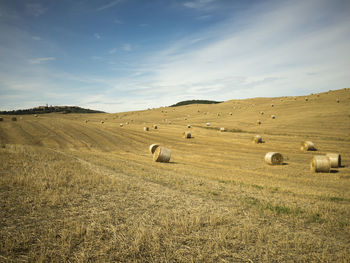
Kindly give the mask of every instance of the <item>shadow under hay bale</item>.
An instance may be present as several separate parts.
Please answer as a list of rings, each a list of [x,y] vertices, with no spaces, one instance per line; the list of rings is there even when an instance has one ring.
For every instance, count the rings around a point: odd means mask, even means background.
[[[153,154],[157,148],[158,146],[159,148],[159,144],[151,144],[149,147],[149,151]]]
[[[282,165],[283,163],[283,159],[284,161],[282,154],[281,154],[277,152],[268,152],[265,156],[265,161],[267,164],[274,165]]]
[[[271,115],[271,118],[274,119],[277,117],[275,115]]]
[[[192,138],[191,135],[191,133],[189,132],[184,132],[183,135],[183,137],[188,139]]]
[[[154,130],[155,129],[158,129],[158,126],[157,125],[153,125]]]
[[[336,168],[341,167],[341,155],[337,153],[328,153],[325,155],[329,158],[330,162],[331,168]]]
[[[303,151],[315,151],[317,150],[313,143],[310,141],[303,141],[305,142],[301,142],[301,147],[299,148]]]
[[[188,123],[187,128],[191,128],[191,124],[190,126]]]
[[[171,155],[171,151],[168,149],[162,146],[158,146],[154,152],[153,156],[153,160],[156,162],[164,162],[168,163],[170,161]]]
[[[321,155],[317,155],[313,157],[311,162],[310,165],[310,170],[313,172],[322,172],[329,173],[330,171],[331,166],[331,162],[329,158],[327,156]]]
[[[257,144],[262,143],[263,143],[262,137],[259,135],[257,135],[253,137],[252,141]]]

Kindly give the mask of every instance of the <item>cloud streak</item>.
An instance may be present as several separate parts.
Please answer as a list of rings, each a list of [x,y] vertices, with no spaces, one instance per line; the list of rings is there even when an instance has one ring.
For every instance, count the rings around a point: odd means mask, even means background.
[[[56,60],[56,58],[54,57],[40,57],[42,58],[37,58],[29,60],[29,63],[32,64],[42,64],[47,62]]]
[[[107,4],[100,7],[95,10],[100,11],[107,9],[108,9],[115,6],[116,5],[122,2],[122,0],[115,0],[111,2],[110,2]]]

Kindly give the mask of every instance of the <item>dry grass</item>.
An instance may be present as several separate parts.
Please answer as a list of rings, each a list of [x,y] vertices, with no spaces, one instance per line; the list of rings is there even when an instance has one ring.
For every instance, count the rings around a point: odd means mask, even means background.
[[[310,95],[307,104],[304,99],[284,98],[239,100],[213,105],[196,105],[177,107],[175,111],[166,108],[114,114],[90,114],[88,123],[83,123],[87,115],[55,114],[28,116],[17,122],[5,121],[0,123],[0,150],[0,241],[0,261],[9,262],[252,262],[350,262],[350,153],[349,90],[339,90],[328,94]],[[308,167],[314,152],[301,152],[298,147],[301,140],[311,140],[317,144],[319,154],[330,152],[341,153],[344,167],[336,168],[333,173],[321,174],[312,173]],[[154,163],[147,147],[155,140],[172,151],[171,163]],[[278,151],[284,154],[286,165],[270,166],[264,163],[264,154],[270,151]],[[185,141],[178,135],[186,124],[183,117],[190,115],[195,139]],[[172,121],[171,125],[164,123],[146,133],[141,128],[161,122],[166,118]],[[251,139],[258,132],[267,141],[263,144],[252,144]],[[224,127],[233,132],[220,133],[205,125],[209,120],[213,127]],[[122,129],[117,129],[120,122],[131,122]],[[258,126],[254,122],[260,117],[264,125]],[[100,124],[101,118],[108,118],[104,125]],[[337,97],[342,97],[342,103],[335,103]],[[272,113],[279,117],[274,120],[269,117]],[[261,109],[267,114],[261,115]],[[217,112],[223,113],[217,118]]]

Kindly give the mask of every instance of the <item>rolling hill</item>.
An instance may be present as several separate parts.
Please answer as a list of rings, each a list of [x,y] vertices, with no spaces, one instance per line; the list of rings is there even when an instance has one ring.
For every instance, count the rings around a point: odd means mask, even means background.
[[[350,88],[305,96],[232,100],[216,104],[194,104],[122,113],[68,114],[17,115],[17,121],[12,121],[10,116],[3,116],[0,125],[0,146],[1,244],[0,253],[1,259],[9,262],[24,261],[46,261],[179,262],[348,262],[350,258]],[[334,152],[341,154],[343,167],[332,169],[331,173],[311,173],[309,166],[313,155]],[[171,163],[154,163],[147,147],[153,143],[160,143],[172,151]],[[271,166],[264,163],[264,155],[272,150],[284,155],[284,165]],[[311,140],[317,148],[317,152],[304,152],[300,150],[300,142]],[[255,145],[251,140],[257,133],[263,137],[264,143]],[[194,138],[186,139],[181,134],[189,130]],[[151,128],[147,133],[142,128],[147,126]],[[226,128],[226,132],[218,131],[222,127]],[[159,129],[152,128],[155,123]]]

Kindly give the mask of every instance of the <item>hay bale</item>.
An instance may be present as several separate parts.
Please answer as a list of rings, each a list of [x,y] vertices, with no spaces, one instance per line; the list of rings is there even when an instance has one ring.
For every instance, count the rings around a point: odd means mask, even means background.
[[[326,155],[330,160],[331,169],[332,168],[336,168],[341,167],[341,155],[337,153],[327,153]]]
[[[85,120],[85,123],[88,123],[88,120]]]
[[[184,132],[183,135],[183,137],[187,139],[191,138],[191,133],[189,132]]]
[[[158,129],[158,126],[157,125],[153,125],[154,130],[155,129]]]
[[[340,104],[340,99],[339,98],[336,100],[338,104],[339,102]]]
[[[123,127],[123,123],[120,123],[120,127]]]
[[[101,124],[104,124],[104,121],[102,119]]]
[[[149,131],[149,127],[144,127],[144,129],[143,127],[144,131]]]
[[[169,162],[171,157],[171,151],[168,149],[162,146],[160,146],[156,148],[154,153],[153,154],[153,160],[157,162]]]
[[[262,111],[259,113],[262,115],[264,115],[264,112]]]
[[[190,126],[188,123],[187,128],[191,128],[191,124]]]
[[[187,120],[186,116],[184,119],[185,120]]]
[[[264,142],[263,141],[261,136],[259,135],[255,135],[257,136],[254,136],[252,141],[257,144],[260,143]]]
[[[260,125],[261,123],[261,121],[259,120],[257,120],[257,125]]]
[[[281,165],[283,162],[283,158],[282,154],[281,154],[277,152],[268,152],[265,156],[265,162],[271,165]]]
[[[305,142],[301,142],[301,148],[299,148],[303,151],[315,151],[317,150],[314,145],[311,141],[303,141]]]
[[[329,172],[331,167],[331,163],[330,159],[326,156],[322,155],[316,155],[315,157],[314,155],[310,164],[310,168],[312,172]]]
[[[305,101],[308,102],[308,98],[305,98]]]
[[[271,104],[271,107],[274,107],[274,104]]]
[[[277,117],[275,115],[271,115],[271,118],[274,119]]]
[[[220,132],[226,132],[226,129],[223,127],[221,127],[220,130]]]
[[[209,121],[208,123],[207,121],[206,126],[209,127],[210,125]]]
[[[230,112],[229,115],[232,115],[232,112]]]
[[[17,121],[17,118],[16,117],[12,117],[11,120],[13,121]]]
[[[0,117],[0,121],[4,121],[3,117]]]
[[[130,122],[126,122],[126,125],[130,124],[128,123]]]
[[[153,154],[155,152],[156,148],[160,146],[159,144],[151,144],[149,147],[149,151]]]
[[[35,113],[34,117],[38,117],[37,113],[36,115]]]

